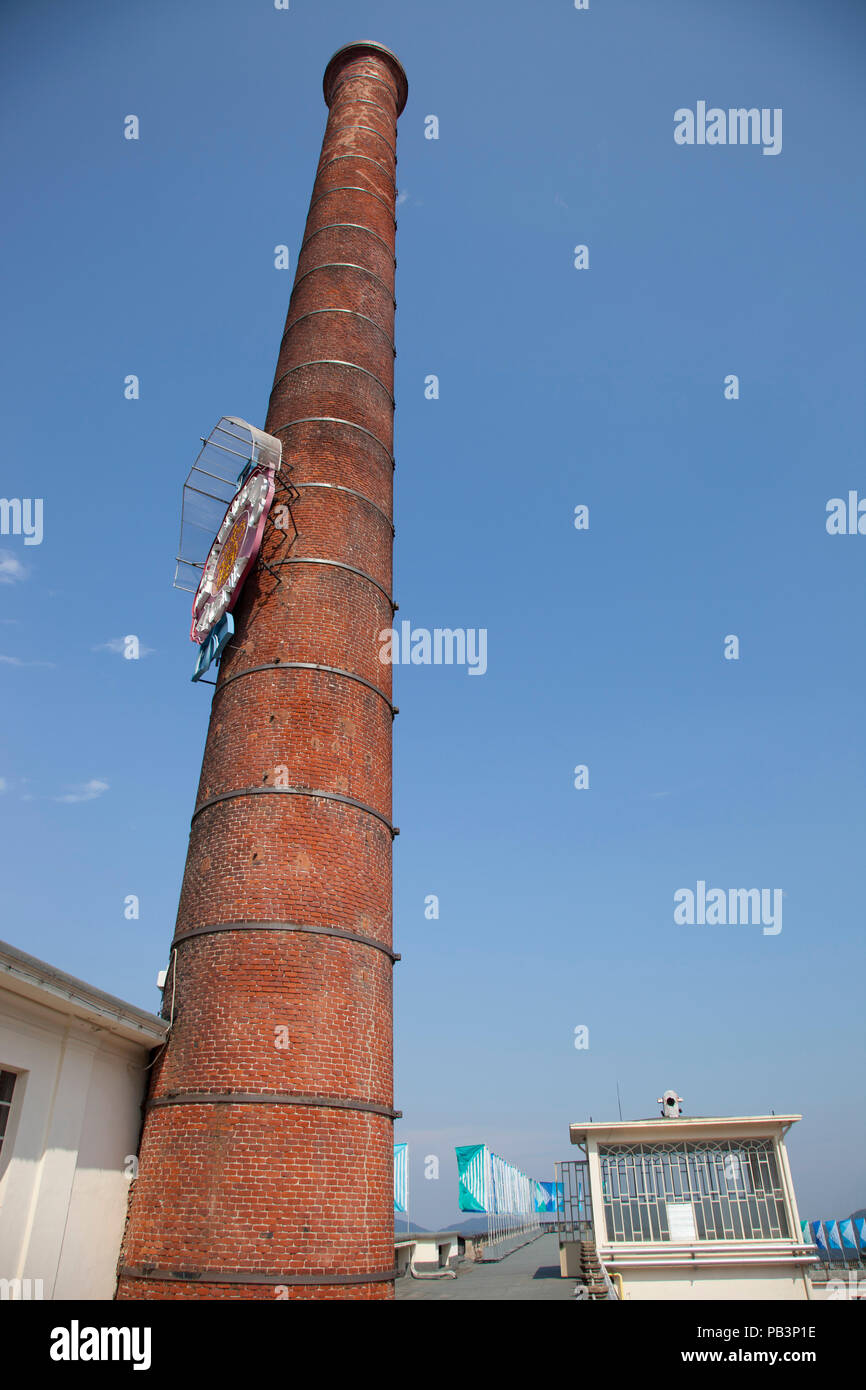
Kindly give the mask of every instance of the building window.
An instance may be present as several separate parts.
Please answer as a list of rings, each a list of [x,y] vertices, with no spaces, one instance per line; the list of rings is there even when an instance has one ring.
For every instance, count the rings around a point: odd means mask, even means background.
[[[7,1129],[16,1077],[16,1073],[5,1070],[0,1070],[0,1152],[2,1152],[3,1143]]]
[[[611,1145],[599,1148],[606,1231],[609,1242],[671,1242],[791,1238],[773,1141],[762,1140]]]

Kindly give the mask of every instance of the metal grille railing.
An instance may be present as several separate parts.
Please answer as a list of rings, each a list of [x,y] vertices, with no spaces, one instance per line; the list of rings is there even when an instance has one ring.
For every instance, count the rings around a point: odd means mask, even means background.
[[[613,1145],[598,1148],[607,1239],[614,1242],[790,1238],[790,1234],[773,1140],[760,1140]],[[685,1215],[685,1225],[671,1233],[671,1208],[676,1208],[680,1219]],[[694,1235],[684,1236],[681,1231],[693,1224]]]
[[[562,1186],[557,1188],[558,1197],[556,1217],[556,1227],[561,1241],[581,1241],[594,1239],[594,1229],[587,1160],[569,1160],[555,1164],[556,1182]]]

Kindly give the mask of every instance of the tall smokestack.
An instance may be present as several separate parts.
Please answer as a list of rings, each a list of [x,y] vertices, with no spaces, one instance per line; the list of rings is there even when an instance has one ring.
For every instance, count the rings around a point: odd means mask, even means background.
[[[264,429],[283,443],[283,469],[260,553],[235,610],[235,635],[223,657],[213,701],[165,994],[165,1013],[173,1019],[167,1048],[155,1066],[122,1256],[118,1298],[392,1298],[393,1231],[391,667],[379,663],[377,633],[392,626],[393,363],[396,121],[408,97],[406,76],[396,56],[379,44],[361,41],[337,51],[323,75],[328,119]]]

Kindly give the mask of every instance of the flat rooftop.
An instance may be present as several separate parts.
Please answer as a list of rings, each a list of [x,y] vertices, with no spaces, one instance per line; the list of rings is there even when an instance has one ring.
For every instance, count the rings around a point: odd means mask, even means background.
[[[560,1273],[558,1236],[545,1234],[494,1263],[464,1262],[458,1266],[457,1279],[449,1277],[417,1280],[408,1275],[395,1281],[395,1296],[398,1301],[574,1301],[575,1277],[563,1278]]]

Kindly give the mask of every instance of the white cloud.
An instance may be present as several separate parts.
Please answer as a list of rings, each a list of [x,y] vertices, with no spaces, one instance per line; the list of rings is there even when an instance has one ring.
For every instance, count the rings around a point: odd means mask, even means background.
[[[36,661],[32,662],[23,660],[20,658],[0,654],[0,663],[6,664],[16,667],[53,667],[55,663],[49,662]]]
[[[13,552],[6,550],[0,550],[0,583],[13,583],[26,577],[27,571]]]
[[[56,801],[69,804],[89,801],[97,798],[110,788],[108,783],[98,779],[93,779],[74,788],[68,793],[52,798]]]

